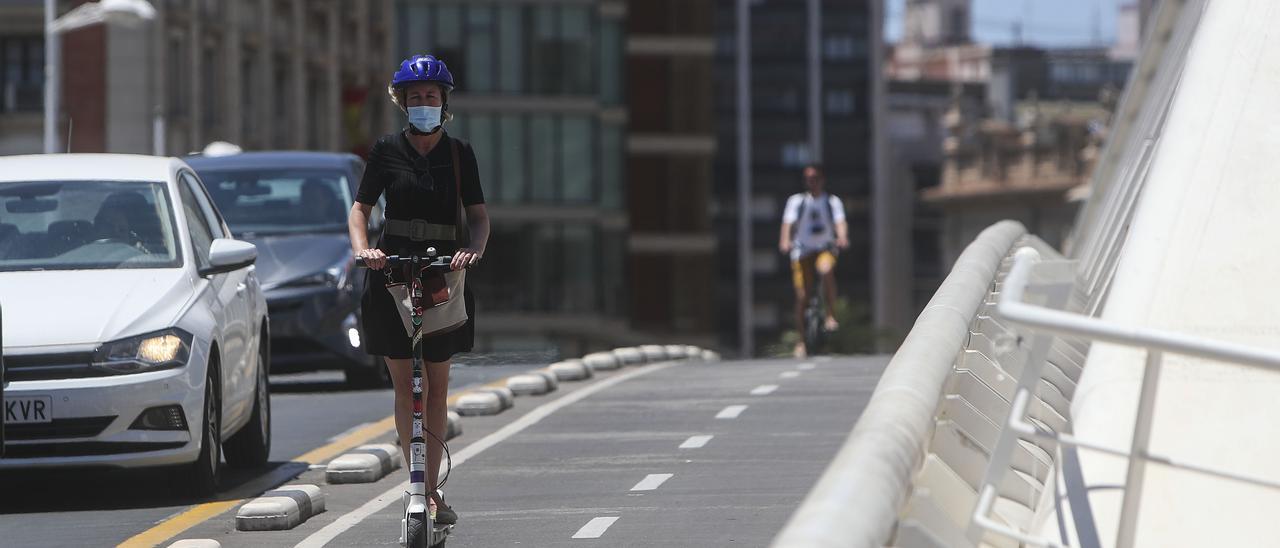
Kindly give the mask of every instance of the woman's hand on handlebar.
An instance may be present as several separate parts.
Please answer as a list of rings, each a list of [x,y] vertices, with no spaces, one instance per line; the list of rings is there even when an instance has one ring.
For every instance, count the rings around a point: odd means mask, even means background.
[[[364,260],[365,265],[369,268],[376,270],[382,270],[386,265],[386,255],[382,250],[375,248],[372,248],[359,251],[355,256]]]
[[[452,255],[451,269],[456,271],[473,266],[478,263],[481,257],[481,253],[477,250],[470,248],[460,248]]]

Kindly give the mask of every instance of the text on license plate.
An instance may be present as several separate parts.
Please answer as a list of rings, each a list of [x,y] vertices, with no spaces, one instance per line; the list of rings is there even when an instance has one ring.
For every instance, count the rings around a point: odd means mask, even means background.
[[[4,398],[5,423],[10,424],[37,423],[46,423],[52,421],[51,396],[14,397],[9,396]]]

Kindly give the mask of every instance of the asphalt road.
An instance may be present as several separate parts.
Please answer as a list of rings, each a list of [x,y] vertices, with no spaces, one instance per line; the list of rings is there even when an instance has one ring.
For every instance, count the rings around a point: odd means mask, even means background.
[[[0,475],[0,547],[27,547],[114,546],[155,525],[204,502],[175,494],[171,475],[150,471],[82,470],[6,472]],[[225,468],[221,490],[211,501],[233,501],[251,497],[294,478],[306,471],[308,464],[297,462],[297,458],[343,434],[391,415],[393,393],[388,389],[356,391],[346,389],[341,372],[320,372],[272,376],[273,443],[268,469],[241,472]],[[451,372],[451,389],[486,383],[546,364],[457,366]],[[230,520],[234,512],[222,517]]]
[[[496,416],[463,418],[464,434],[450,443],[456,464],[443,492],[461,517],[448,547],[555,546],[767,546],[820,476],[845,439],[868,399],[888,358],[876,357],[803,362],[792,360],[654,365],[624,369],[583,383],[563,383],[556,393],[518,398],[515,408]],[[325,485],[320,470],[304,472],[296,482],[321,485],[328,510],[290,531],[238,532],[230,513],[186,530],[178,539],[215,539],[224,547],[393,546],[397,543],[403,470],[373,484]]]

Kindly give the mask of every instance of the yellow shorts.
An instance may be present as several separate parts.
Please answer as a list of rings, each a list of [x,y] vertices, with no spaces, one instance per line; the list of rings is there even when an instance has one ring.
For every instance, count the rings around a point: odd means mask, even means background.
[[[808,255],[792,262],[793,285],[798,292],[802,292],[812,284],[816,271],[821,270],[829,272],[834,270],[836,263],[836,255],[830,251],[824,251]]]

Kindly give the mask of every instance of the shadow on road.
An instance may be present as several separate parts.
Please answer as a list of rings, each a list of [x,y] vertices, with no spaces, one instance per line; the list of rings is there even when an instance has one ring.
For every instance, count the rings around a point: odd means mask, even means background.
[[[80,469],[3,471],[0,475],[0,514],[110,510],[183,506],[208,502],[237,500],[252,497],[295,478],[307,470],[308,464],[300,462],[272,462],[263,468],[250,470],[223,468],[219,492],[212,497],[198,498],[183,493],[183,472],[164,469],[119,470],[115,469]]]

